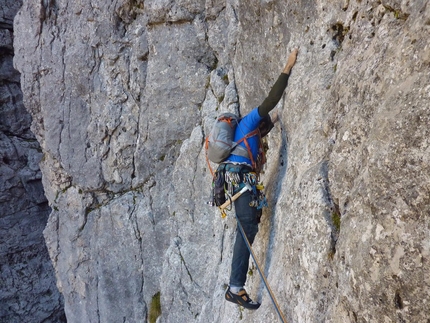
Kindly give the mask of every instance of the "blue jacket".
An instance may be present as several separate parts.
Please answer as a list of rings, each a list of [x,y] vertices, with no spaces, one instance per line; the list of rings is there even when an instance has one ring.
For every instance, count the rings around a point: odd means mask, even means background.
[[[234,141],[237,142],[251,132],[257,129],[262,118],[259,114],[258,108],[259,107],[255,108],[240,121],[236,128],[235,132]],[[258,156],[260,143],[260,139],[258,134],[247,139],[254,161],[256,161]],[[232,153],[225,161],[227,163],[245,163],[250,166],[253,166],[250,158],[243,157]],[[245,143],[243,141],[238,144],[247,150]]]

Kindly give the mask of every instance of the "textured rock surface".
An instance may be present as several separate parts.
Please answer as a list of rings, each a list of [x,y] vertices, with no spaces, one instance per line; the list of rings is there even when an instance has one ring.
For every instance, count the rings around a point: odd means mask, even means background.
[[[279,105],[281,121],[269,137],[269,161],[264,177],[270,202],[254,246],[288,322],[426,322],[430,307],[429,255],[430,251],[429,151],[430,51],[430,5],[428,1],[255,1],[220,0],[180,1],[140,0],[60,2],[24,2],[15,22],[15,65],[20,70],[25,104],[33,118],[32,127],[43,150],[42,172],[46,195],[52,208],[45,235],[69,322],[140,322],[150,316],[156,293],[161,292],[161,322],[276,322],[278,318],[253,264],[247,288],[263,305],[256,313],[243,312],[223,300],[224,285],[228,280],[235,221],[232,216],[222,220],[217,212],[205,204],[210,194],[210,175],[204,160],[203,140],[219,111],[248,112],[264,98],[279,73],[291,48],[301,47],[286,93]]]
[[[13,67],[13,19],[21,4],[21,1],[10,1],[0,0],[0,11],[0,321],[9,323],[20,322],[64,322],[63,299],[56,286],[54,272],[43,237],[43,231],[46,225],[50,211],[47,199],[45,198],[41,179],[42,175],[38,164],[43,155],[40,147],[30,129],[31,117],[23,105],[19,74]]]

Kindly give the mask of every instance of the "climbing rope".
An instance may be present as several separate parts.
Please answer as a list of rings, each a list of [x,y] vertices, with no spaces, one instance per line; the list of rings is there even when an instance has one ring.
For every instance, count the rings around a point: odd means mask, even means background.
[[[276,310],[279,316],[279,317],[283,323],[288,323],[283,315],[270,287],[265,276],[261,270],[258,262],[255,256],[252,248],[247,238],[243,228],[237,215],[236,213],[236,218],[238,225],[239,229],[248,249],[256,265],[258,271],[268,292]]]

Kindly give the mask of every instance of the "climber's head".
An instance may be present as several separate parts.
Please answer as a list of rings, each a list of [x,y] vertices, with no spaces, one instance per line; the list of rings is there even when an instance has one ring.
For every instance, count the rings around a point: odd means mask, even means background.
[[[260,122],[259,125],[259,129],[261,136],[262,137],[266,136],[274,126],[274,125],[270,117],[270,115],[266,115]]]

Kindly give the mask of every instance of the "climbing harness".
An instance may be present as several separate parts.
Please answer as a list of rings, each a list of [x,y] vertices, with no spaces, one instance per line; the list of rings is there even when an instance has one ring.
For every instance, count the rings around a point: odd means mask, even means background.
[[[251,192],[252,201],[248,205],[252,207],[256,207],[258,210],[268,206],[267,200],[264,191],[264,186],[259,181],[257,173],[253,172],[246,166],[238,164],[221,164],[214,174],[212,185],[211,200],[206,204],[219,207],[223,218],[226,216],[225,207],[231,205],[237,198],[247,190]]]
[[[256,266],[259,273],[267,290],[272,301],[281,321],[284,323],[288,323],[287,322],[276,300],[264,274],[263,273],[260,268],[260,266],[256,258],[252,248],[247,238],[243,228],[237,215],[236,213],[236,218],[239,229],[243,238]]]

